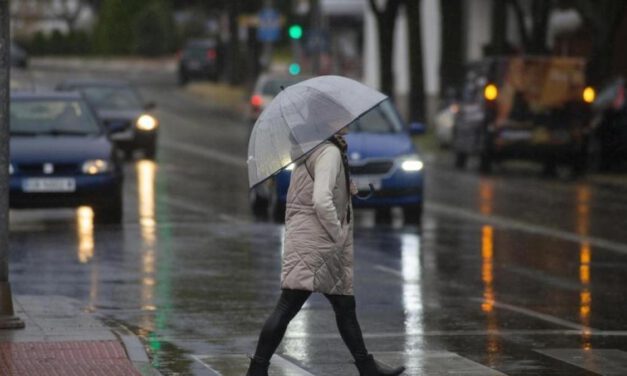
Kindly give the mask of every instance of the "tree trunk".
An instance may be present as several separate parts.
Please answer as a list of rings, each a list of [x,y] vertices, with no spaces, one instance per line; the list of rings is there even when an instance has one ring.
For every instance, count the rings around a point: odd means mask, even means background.
[[[553,5],[551,0],[534,0],[532,4],[532,12],[533,26],[529,49],[529,52],[533,54],[544,54],[548,53],[547,40],[547,35],[549,16]]]
[[[406,6],[408,22],[409,46],[410,80],[410,86],[409,101],[408,105],[410,122],[419,121],[424,121],[425,115],[425,101],[424,86],[423,67],[422,44],[420,0],[406,0]]]
[[[440,0],[441,16],[441,34],[442,42],[440,72],[440,94],[445,95],[449,88],[456,88],[462,83],[464,71],[465,58],[464,27],[463,0]]]
[[[484,51],[486,55],[502,55],[508,52],[507,39],[506,35],[507,33],[507,2],[503,0],[493,0],[492,11],[492,18],[491,41]]]
[[[238,21],[239,13],[239,4],[240,0],[231,0],[228,5],[229,32],[230,36],[228,50],[228,58],[227,71],[229,84],[236,85],[241,82],[240,65],[239,25]]]
[[[394,78],[392,62],[393,62],[393,57],[394,31],[399,7],[402,0],[386,0],[386,7],[381,11],[376,5],[376,0],[370,0],[371,9],[373,10],[377,24],[379,47],[379,68],[380,88],[382,92],[388,95],[392,98],[394,97]]]

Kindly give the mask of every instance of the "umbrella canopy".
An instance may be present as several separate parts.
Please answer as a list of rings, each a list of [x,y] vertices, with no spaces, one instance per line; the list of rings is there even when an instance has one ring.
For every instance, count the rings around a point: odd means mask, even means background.
[[[305,155],[333,135],[387,98],[385,95],[354,80],[339,76],[319,76],[285,88],[277,95],[256,121],[249,140],[247,165],[248,163],[249,184],[251,188],[265,180]]]

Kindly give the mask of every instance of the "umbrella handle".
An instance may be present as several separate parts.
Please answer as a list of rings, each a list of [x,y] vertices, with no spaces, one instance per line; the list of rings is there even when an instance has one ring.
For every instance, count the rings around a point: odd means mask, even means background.
[[[368,183],[370,192],[364,196],[362,196],[358,194],[355,195],[356,198],[362,200],[367,200],[371,198],[374,194],[375,190],[373,185],[372,183]]]

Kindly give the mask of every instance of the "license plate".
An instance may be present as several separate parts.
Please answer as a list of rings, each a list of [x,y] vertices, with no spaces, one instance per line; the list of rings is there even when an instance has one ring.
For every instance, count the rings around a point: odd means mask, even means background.
[[[39,179],[28,179],[24,180],[22,187],[24,192],[74,192],[76,189],[76,184],[74,179],[70,178],[43,178]]]
[[[367,191],[371,188],[369,188],[369,184],[372,184],[375,190],[379,190],[381,187],[381,179],[374,178],[360,177],[352,177],[352,181],[356,186],[359,191]]]
[[[195,60],[191,60],[190,62],[189,60],[188,67],[189,69],[194,70],[198,69],[202,66],[201,65],[200,61]]]

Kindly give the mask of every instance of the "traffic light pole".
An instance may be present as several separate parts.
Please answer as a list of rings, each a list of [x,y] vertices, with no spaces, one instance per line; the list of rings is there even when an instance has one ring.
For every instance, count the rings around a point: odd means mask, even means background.
[[[9,280],[8,259],[8,241],[9,227],[8,223],[9,203],[9,120],[8,112],[9,108],[9,87],[10,53],[9,0],[0,0],[0,329],[16,329],[25,327],[23,321],[14,315],[12,296]]]

